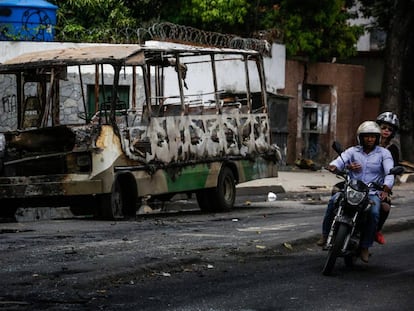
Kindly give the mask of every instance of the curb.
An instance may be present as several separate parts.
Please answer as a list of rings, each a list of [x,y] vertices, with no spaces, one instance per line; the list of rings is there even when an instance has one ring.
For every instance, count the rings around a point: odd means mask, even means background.
[[[408,218],[397,220],[390,220],[386,222],[384,226],[382,231],[385,233],[394,232],[399,232],[407,230],[411,230],[414,229],[414,217],[410,217]]]
[[[404,183],[414,182],[414,173],[406,173],[408,174],[403,174],[400,179],[401,182]]]
[[[274,185],[257,185],[236,187],[236,195],[242,196],[266,195],[271,192],[278,194],[282,194],[283,197],[310,197],[329,195],[331,194],[331,189],[323,191],[313,191],[309,189],[308,191],[286,191],[284,187],[278,183]],[[400,183],[414,183],[414,173],[405,173],[400,178]]]
[[[387,233],[394,233],[401,232],[414,229],[414,217],[412,217],[402,220],[391,220],[386,223],[383,228],[382,232]],[[297,248],[298,248],[310,245],[316,245],[317,240],[320,238],[321,234],[315,233],[317,234],[310,234],[309,236],[301,238],[291,240],[286,243],[288,243]],[[381,245],[374,242],[374,245]],[[318,248],[321,246],[317,246]]]
[[[277,200],[307,200],[324,201],[328,202],[331,195],[331,191],[321,192],[297,192],[293,191],[285,192],[284,191],[280,192],[274,191],[268,187],[249,187],[241,191],[237,190],[236,196],[236,200],[241,201],[245,200],[245,197],[250,197],[254,196],[264,198],[267,202],[268,193],[271,192],[277,194]],[[260,201],[264,200],[259,198]],[[256,201],[253,198],[252,201]]]
[[[282,193],[286,193],[285,189],[280,185],[270,185],[266,186],[261,186],[241,187],[237,187],[236,190],[236,195],[246,196],[259,195],[267,194],[269,192],[277,193],[278,194]]]

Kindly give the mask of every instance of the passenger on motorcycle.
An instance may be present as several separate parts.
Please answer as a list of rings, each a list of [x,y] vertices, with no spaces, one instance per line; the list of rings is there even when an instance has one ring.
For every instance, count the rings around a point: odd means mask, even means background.
[[[392,112],[384,112],[377,116],[376,123],[381,127],[381,133],[380,146],[384,147],[390,151],[394,161],[394,165],[398,165],[400,158],[400,154],[399,145],[395,138],[399,128],[399,121],[397,115]],[[381,244],[385,244],[385,239],[381,231],[384,224],[390,212],[391,204],[390,198],[389,198],[381,203],[380,216],[378,224],[377,232],[374,240]]]
[[[370,215],[363,233],[363,237],[360,244],[361,248],[360,256],[362,261],[368,262],[369,256],[369,248],[373,243],[378,224],[381,201],[386,199],[391,192],[394,182],[394,175],[387,175],[394,165],[393,159],[389,150],[379,146],[381,131],[377,123],[373,121],[365,121],[358,127],[357,134],[358,145],[347,149],[338,157],[329,164],[328,169],[332,172],[338,170],[342,170],[346,167],[351,171],[352,177],[360,180],[367,184],[374,182],[379,183],[383,185],[383,190],[379,191],[374,189],[370,189],[369,197],[373,204],[370,211]],[[327,238],[334,216],[334,204],[336,197],[339,193],[332,195],[327,207],[323,222],[322,231],[322,239],[318,241],[318,245],[325,245]]]

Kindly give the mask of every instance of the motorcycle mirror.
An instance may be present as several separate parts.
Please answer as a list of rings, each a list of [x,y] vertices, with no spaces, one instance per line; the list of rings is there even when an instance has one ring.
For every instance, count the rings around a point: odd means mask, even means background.
[[[390,170],[389,174],[392,175],[401,175],[403,174],[405,170],[403,166],[396,166]]]
[[[343,152],[343,148],[341,144],[339,142],[335,141],[332,144],[332,148],[338,153],[336,154],[341,154]]]

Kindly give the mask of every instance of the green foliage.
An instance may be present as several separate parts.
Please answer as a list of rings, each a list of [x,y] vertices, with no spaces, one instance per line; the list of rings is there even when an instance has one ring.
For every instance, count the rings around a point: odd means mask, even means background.
[[[318,1],[294,0],[283,0],[281,1],[273,1],[272,5],[263,8],[263,20],[262,27],[266,29],[271,28],[280,28],[284,36],[283,40],[286,46],[287,54],[289,57],[298,56],[302,56],[312,61],[330,61],[333,57],[340,58],[345,58],[356,54],[356,44],[359,36],[363,34],[363,27],[350,25],[348,21],[353,15],[348,11],[344,0],[322,0]]]
[[[210,31],[221,32],[243,28],[248,13],[251,6],[247,0],[180,0],[171,5],[173,9],[168,9],[169,3],[164,10],[163,16],[166,20],[180,24],[191,26]]]
[[[210,1],[200,0],[191,0],[186,2],[186,6],[183,8],[184,14],[187,11],[190,15],[196,17],[194,18],[200,17],[202,23],[208,24],[215,23],[222,23],[231,25],[238,24],[242,24],[246,15],[248,7],[248,4],[246,0],[214,0]]]
[[[286,46],[288,57],[300,56],[312,61],[330,61],[333,57],[340,58],[345,58],[356,54],[356,43],[364,31],[363,27],[350,25],[348,21],[353,15],[346,9],[353,5],[354,0],[321,0],[317,1],[301,0],[258,0],[254,1],[238,0],[181,0],[172,5],[173,9],[164,11],[162,18],[172,22],[211,31],[236,33],[234,34],[251,36],[254,31],[275,29],[283,34],[283,42]]]
[[[96,42],[110,40],[116,40],[116,38],[107,38],[108,29],[117,28],[136,27],[136,22],[130,11],[129,7],[125,5],[124,1],[116,0],[80,0],[56,1],[50,1],[58,5],[56,30],[58,39],[64,36],[65,40],[78,41],[94,41]],[[92,28],[96,31],[89,32]]]
[[[57,38],[71,41],[120,42],[125,41],[125,29],[134,29],[151,26],[154,22],[165,21],[197,28],[208,31],[229,33],[247,37],[259,30],[267,30],[276,29],[283,34],[283,42],[286,46],[288,57],[300,56],[313,61],[330,61],[333,57],[344,58],[353,55],[356,51],[355,46],[359,37],[363,32],[362,27],[348,25],[348,19],[352,16],[346,9],[354,0],[321,0],[317,1],[301,0],[179,0],[166,2],[161,0],[76,0],[59,1],[52,1],[59,6],[58,13]]]

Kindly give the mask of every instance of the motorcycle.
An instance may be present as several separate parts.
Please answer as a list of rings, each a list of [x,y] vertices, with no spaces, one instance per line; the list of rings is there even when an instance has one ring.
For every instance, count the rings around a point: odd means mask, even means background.
[[[359,256],[360,252],[360,242],[364,226],[367,221],[373,202],[369,200],[369,189],[381,190],[383,186],[375,182],[366,184],[360,180],[351,178],[349,170],[345,168],[343,171],[336,171],[337,176],[343,177],[344,181],[336,185],[336,191],[340,191],[335,200],[335,210],[333,222],[324,249],[329,251],[323,270],[323,275],[330,275],[338,257],[343,257],[346,266],[351,267]],[[404,171],[403,166],[396,166],[390,170],[389,175],[401,175]],[[342,146],[338,142],[334,142],[332,147],[340,157],[343,150]]]

